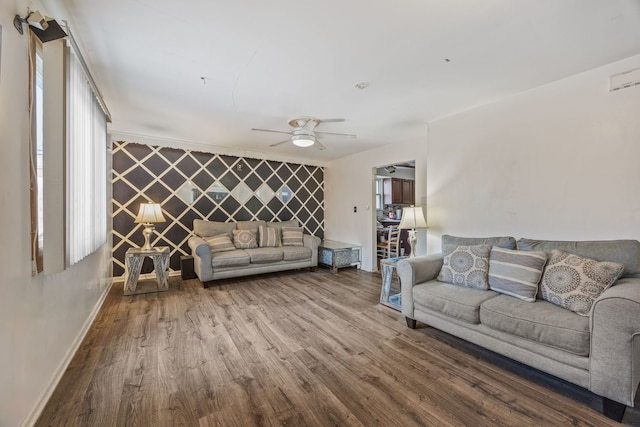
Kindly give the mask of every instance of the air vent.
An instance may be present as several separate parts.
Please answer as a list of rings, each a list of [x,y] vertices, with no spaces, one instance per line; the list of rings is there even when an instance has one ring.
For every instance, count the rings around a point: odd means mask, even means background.
[[[640,85],[640,67],[632,70],[622,73],[614,75],[610,77],[610,92],[628,88],[638,85]]]

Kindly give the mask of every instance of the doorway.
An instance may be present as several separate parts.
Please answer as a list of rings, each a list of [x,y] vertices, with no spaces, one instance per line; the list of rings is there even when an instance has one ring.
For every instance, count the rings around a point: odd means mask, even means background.
[[[401,162],[374,167],[374,195],[375,217],[373,234],[375,246],[373,250],[376,268],[379,272],[381,259],[397,256],[410,255],[410,249],[407,230],[400,230],[398,245],[395,244],[394,233],[401,221],[402,208],[415,205],[415,160]]]

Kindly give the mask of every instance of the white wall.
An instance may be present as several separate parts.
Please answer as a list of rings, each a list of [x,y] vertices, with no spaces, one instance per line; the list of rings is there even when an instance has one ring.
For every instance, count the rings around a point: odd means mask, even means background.
[[[445,234],[471,236],[511,235],[515,237],[566,240],[640,238],[640,86],[610,93],[608,89],[609,76],[640,67],[640,55],[630,58],[522,93],[504,100],[437,121],[430,124],[427,158],[427,187],[429,230],[429,253],[440,251],[440,235]]]
[[[0,1],[0,24],[2,28],[0,83],[0,139],[3,145],[0,160],[0,426],[30,425],[37,414],[91,321],[110,285],[110,244],[106,244],[97,252],[66,271],[52,274],[42,274],[35,278],[31,277],[29,239],[30,232],[27,92],[28,88],[27,37],[19,35],[11,23],[16,13],[24,14],[28,6],[34,8],[33,1]]]
[[[375,187],[375,167],[415,160],[415,183],[416,205],[424,206],[426,190],[426,141],[421,141],[398,143],[389,146],[367,151],[332,161],[325,169],[325,238],[355,244],[362,246],[362,269],[374,272],[376,268],[375,247],[375,201],[374,197]],[[417,255],[424,254],[426,250],[425,243],[425,234],[423,230],[418,233]],[[352,212],[355,205],[357,213]]]

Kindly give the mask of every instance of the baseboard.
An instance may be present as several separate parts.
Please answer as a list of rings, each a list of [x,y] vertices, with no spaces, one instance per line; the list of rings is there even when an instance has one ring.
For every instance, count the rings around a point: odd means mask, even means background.
[[[112,282],[107,286],[92,310],[89,315],[58,367],[55,371],[51,379],[49,384],[40,397],[34,407],[23,421],[20,427],[31,427],[36,423],[44,408],[60,381],[62,377],[83,341],[105,300],[113,284],[113,280],[109,279]]]

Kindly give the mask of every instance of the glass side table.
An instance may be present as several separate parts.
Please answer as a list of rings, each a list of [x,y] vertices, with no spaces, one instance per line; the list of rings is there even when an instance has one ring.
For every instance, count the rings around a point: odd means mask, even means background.
[[[401,286],[400,279],[396,271],[396,265],[399,260],[407,258],[406,256],[402,256],[380,260],[382,279],[382,286],[380,299],[380,303],[399,311],[401,310]],[[398,279],[394,281],[394,277]]]
[[[361,246],[351,244],[347,243],[329,240],[323,240],[318,248],[318,262],[323,265],[330,267],[332,273],[338,273],[338,268],[350,266],[356,266],[359,270],[361,263]]]
[[[144,250],[140,248],[131,248],[126,251],[125,260],[124,295],[131,295],[143,293],[164,291],[168,290],[168,279],[166,271],[169,263],[170,251],[170,247],[155,247],[148,250]],[[154,269],[157,281],[157,287],[149,289],[147,286],[143,289],[137,289],[138,282],[143,262],[145,257],[150,257],[153,261]]]

